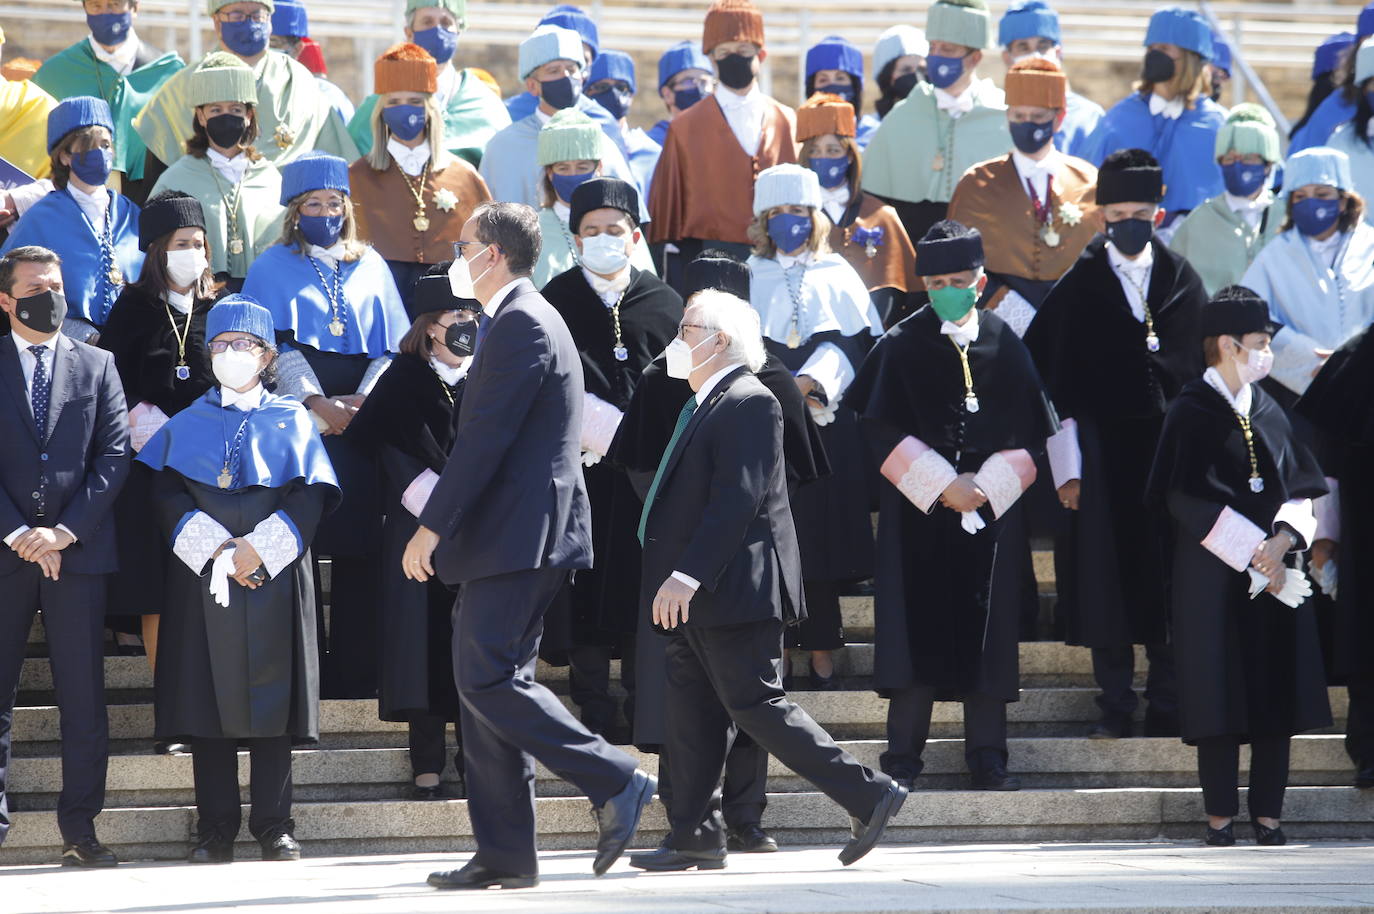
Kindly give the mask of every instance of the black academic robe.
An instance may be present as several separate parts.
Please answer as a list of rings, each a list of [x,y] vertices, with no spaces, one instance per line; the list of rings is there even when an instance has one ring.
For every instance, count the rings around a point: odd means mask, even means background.
[[[146,401],[170,417],[183,410],[215,384],[205,338],[206,318],[215,298],[194,301],[184,354],[191,377],[183,381],[175,377],[179,351],[177,334],[185,329],[186,316],[172,308],[159,296],[150,295],[140,284],[126,285],[111,310],[98,345],[112,353],[123,386],[129,410]],[[113,615],[155,615],[163,612],[163,592],[147,586],[147,581],[160,581],[166,578],[168,555],[155,513],[148,510],[152,495],[152,470],[135,460],[126,484],[115,501],[114,514],[118,533],[119,572],[110,576],[107,613]]]
[[[881,489],[876,582],[874,684],[879,693],[916,686],[934,687],[943,701],[980,693],[1012,701],[1018,697],[1017,618],[1012,601],[991,602],[995,551],[1003,523],[986,507],[980,512],[988,526],[974,536],[962,530],[960,514],[936,503],[929,514],[922,513],[890,482]],[[960,357],[948,336],[940,333],[942,320],[927,306],[894,327],[878,342],[845,397],[860,416],[879,463],[908,435],[940,453],[960,473],[977,472],[988,458],[999,451],[1024,449],[1034,456],[1057,429],[1054,413],[1031,358],[1014,331],[993,312],[979,313],[979,336],[966,350],[979,409],[971,414],[965,407],[966,390]]]
[[[1136,643],[1157,643],[1167,640],[1167,584],[1168,524],[1160,512],[1147,506],[1143,496],[1166,408],[1186,383],[1203,373],[1199,316],[1207,297],[1200,279],[1188,262],[1156,239],[1152,240],[1153,264],[1147,297],[1160,347],[1156,353],[1147,350],[1145,325],[1132,314],[1120,281],[1108,261],[1105,237],[1097,236],[1047,296],[1023,337],[1062,420],[1075,419],[1083,461],[1079,510],[1072,513],[1055,545],[1059,619],[1069,643],[1104,648]]]
[[[605,460],[583,470],[591,508],[594,568],[578,573],[564,598],[557,601],[545,620],[545,635],[540,651],[546,659],[557,662],[569,646],[593,644],[618,645],[622,634],[635,632],[640,579],[640,546],[636,538],[641,503],[623,470]],[[676,334],[684,313],[680,295],[650,273],[634,269],[619,308],[621,339],[628,357],[622,362],[614,357],[616,338],[612,312],[590,286],[581,267],[575,267],[550,280],[541,293],[557,309],[569,328],[580,355],[586,391],[624,412],[629,406],[643,371],[666,348]]]
[[[1331,718],[1312,598],[1293,610],[1265,592],[1252,600],[1248,595],[1249,574],[1235,571],[1202,545],[1224,507],[1229,507],[1269,533],[1277,511],[1288,500],[1318,497],[1327,491],[1321,470],[1311,452],[1296,439],[1282,407],[1256,386],[1249,416],[1263,491],[1251,492],[1249,454],[1237,416],[1222,395],[1202,379],[1191,381],[1172,403],[1166,418],[1148,487],[1150,501],[1168,512],[1175,528],[1172,581],[1172,637],[1178,686],[1181,734],[1186,742],[1214,736],[1237,736],[1243,739],[1288,735],[1330,725]],[[1297,556],[1290,555],[1289,566],[1297,566]]]
[[[456,418],[463,382],[450,388],[421,356],[402,352],[381,377],[342,437],[376,457],[381,467],[385,516],[381,557],[381,602],[379,642],[379,719],[405,722],[423,714],[458,720],[459,707],[452,662],[452,614],[456,595],[435,578],[423,583],[410,580],[401,572],[403,551],[418,528],[418,520],[400,502],[408,486],[426,469],[441,475],[453,443]]]

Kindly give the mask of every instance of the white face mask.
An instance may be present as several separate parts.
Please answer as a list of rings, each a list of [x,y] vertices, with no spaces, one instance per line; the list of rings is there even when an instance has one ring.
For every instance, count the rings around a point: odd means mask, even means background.
[[[451,387],[455,386],[467,373],[470,360],[466,359],[460,366],[451,366],[444,363],[432,355],[429,360],[430,365],[444,383]]]
[[[190,286],[202,275],[209,265],[203,249],[187,248],[166,251],[166,271],[172,282],[179,286]]]
[[[628,265],[630,258],[626,243],[628,236],[618,236],[607,234],[601,234],[582,239],[581,261],[586,268],[597,274],[608,275],[618,274]]]
[[[259,355],[252,351],[240,352],[229,349],[222,353],[214,354],[212,358],[212,369],[216,378],[223,386],[236,390],[247,385],[260,374],[261,370]]]
[[[457,298],[475,300],[474,284],[489,272],[493,267],[489,267],[476,278],[472,277],[468,259],[460,255],[456,257],[450,267],[448,274],[452,295]],[[475,256],[480,256],[491,246],[489,245]]]
[[[1244,384],[1255,383],[1269,376],[1273,362],[1273,355],[1272,350],[1245,349],[1246,356],[1244,360],[1237,359],[1237,369],[1240,380]]]
[[[699,348],[712,340],[716,334],[714,333],[695,346],[690,346],[680,338],[676,338],[664,349],[667,362],[666,371],[669,377],[686,381],[694,368],[692,358],[693,353]],[[715,354],[701,364],[705,365]]]

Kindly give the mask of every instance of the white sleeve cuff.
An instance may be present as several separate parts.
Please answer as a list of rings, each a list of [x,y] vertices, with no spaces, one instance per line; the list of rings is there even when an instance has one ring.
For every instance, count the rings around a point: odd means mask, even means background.
[[[402,506],[417,519],[424,509],[440,477],[429,468],[425,468],[421,473],[417,475],[407,487],[401,498]]]
[[[848,358],[835,343],[826,342],[819,345],[803,365],[794,374],[798,376],[805,375],[810,377],[822,387],[829,401],[833,404],[837,403],[855,377],[854,369]]]
[[[1022,337],[1036,314],[1036,310],[1024,297],[1014,290],[1008,289],[994,310],[997,315],[1012,328],[1018,337]]]
[[[581,449],[602,457],[606,455],[624,414],[613,405],[590,393],[584,393],[584,398],[581,433]]]
[[[1312,499],[1292,499],[1281,506],[1274,517],[1273,528],[1276,532],[1281,523],[1289,526],[1302,540],[1297,546],[1297,550],[1304,550],[1314,542],[1317,525],[1317,520],[1313,511]]]
[[[1298,394],[1303,394],[1313,379],[1313,374],[1321,363],[1314,351],[1318,346],[1315,340],[1288,327],[1282,327],[1274,337],[1272,343],[1274,358],[1271,374],[1279,383]]]
[[[72,530],[64,524],[58,523],[54,529],[64,532],[72,538],[73,542],[77,542],[78,538]]]
[[[8,192],[15,206],[16,215],[21,218],[35,202],[43,198],[55,188],[49,179],[45,178],[9,190]]]
[[[1025,449],[1017,449],[995,453],[987,459],[974,477],[974,483],[987,497],[995,517],[1000,518],[1035,480],[1036,472],[1034,461]]]
[[[1062,420],[1060,431],[1047,440],[1047,453],[1056,490],[1072,480],[1082,479],[1082,455],[1079,443],[1076,421],[1070,418]]]
[[[1324,539],[1340,542],[1340,526],[1339,481],[1327,476],[1326,481],[1330,492],[1313,500],[1313,508],[1316,519],[1316,528],[1311,542]]]
[[[369,395],[381,375],[390,367],[393,357],[389,353],[376,358],[372,359],[355,393],[365,396]]]
[[[1222,509],[1215,523],[1201,544],[1229,567],[1243,573],[1250,565],[1255,551],[1266,539],[1265,531],[1228,506]]]
[[[204,512],[195,510],[184,516],[172,538],[173,553],[195,574],[199,575],[221,545],[232,537],[228,530]]]
[[[672,571],[671,577],[685,584],[694,591],[699,590],[700,583],[697,579],[678,571]]]
[[[17,528],[3,539],[6,547],[12,547],[13,542],[31,529],[28,525],[24,525]]]
[[[914,437],[909,436],[897,445],[884,461],[881,468],[882,475],[898,488],[907,499],[924,513],[929,513],[940,495],[958,476],[954,468],[943,456]]]
[[[269,576],[275,579],[277,575],[299,556],[303,550],[299,535],[294,525],[283,512],[277,511],[257,524],[253,531],[243,537],[257,551]]]
[[[158,407],[146,401],[142,401],[130,410],[128,419],[130,431],[131,446],[134,452],[141,451],[151,437],[167,422],[169,417]]]

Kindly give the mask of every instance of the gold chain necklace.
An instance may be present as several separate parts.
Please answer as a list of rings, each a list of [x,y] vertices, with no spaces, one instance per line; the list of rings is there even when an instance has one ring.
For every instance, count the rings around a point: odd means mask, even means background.
[[[430,221],[426,214],[426,204],[424,200],[423,192],[429,172],[429,162],[426,161],[416,182],[412,183],[411,179],[400,167],[399,163],[394,163],[415,201],[417,208],[412,224],[417,231],[426,232],[430,226]]]
[[[1252,492],[1257,494],[1262,492],[1264,488],[1264,481],[1259,471],[1252,426],[1250,418],[1233,409],[1234,413],[1241,428],[1246,446],[1250,468],[1249,487]]]
[[[966,346],[962,346],[951,336],[947,337],[956,350],[960,358],[965,389],[964,407],[969,414],[976,413],[980,410],[980,403],[975,393]]]
[[[624,298],[628,291],[629,283],[621,292],[615,303],[610,309],[614,326],[615,344],[613,350],[613,355],[616,360],[621,362],[628,361],[628,351],[623,342],[620,315],[620,309]]]
[[[1118,274],[1125,277],[1137,292],[1142,306],[1146,331],[1146,345],[1149,352],[1154,353],[1159,352],[1161,347],[1160,341],[1154,329],[1152,313],[1148,303],[1146,291],[1142,284],[1137,282],[1134,277],[1123,271]]]
[[[178,362],[174,371],[176,380],[181,381],[189,380],[191,372],[186,362],[186,349],[195,305],[194,296],[187,311],[184,327],[178,328],[169,300],[163,300],[178,348]]]
[[[226,208],[225,213],[229,236],[227,244],[227,249],[230,254],[239,255],[243,253],[245,248],[238,225],[238,214],[242,185],[241,181],[233,186],[232,193],[224,189],[222,180],[217,169],[206,157],[210,172]]]

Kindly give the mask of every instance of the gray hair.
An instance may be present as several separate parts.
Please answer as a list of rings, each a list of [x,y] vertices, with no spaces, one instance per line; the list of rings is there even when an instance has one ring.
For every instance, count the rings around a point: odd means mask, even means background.
[[[760,319],[758,314],[749,303],[730,293],[714,289],[706,289],[692,295],[686,307],[699,309],[700,319],[705,326],[725,334],[729,341],[723,355],[727,361],[743,363],[753,372],[759,371],[765,362],[767,353],[762,339]]]

